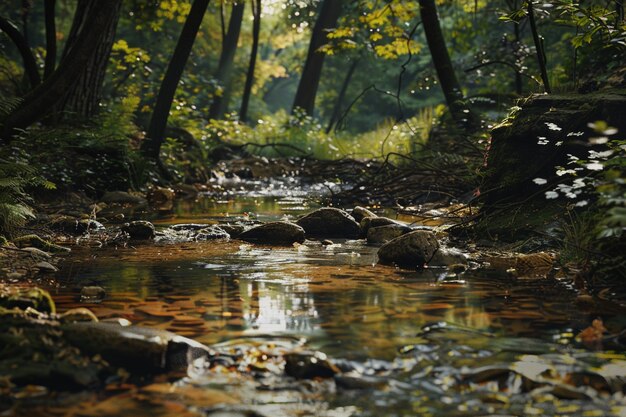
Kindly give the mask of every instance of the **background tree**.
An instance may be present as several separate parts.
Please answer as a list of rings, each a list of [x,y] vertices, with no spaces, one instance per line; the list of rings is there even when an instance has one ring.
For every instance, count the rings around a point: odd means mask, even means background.
[[[232,7],[228,28],[224,35],[223,40],[222,49],[215,77],[219,84],[219,93],[214,95],[212,104],[209,113],[209,119],[218,119],[223,117],[226,112],[231,93],[232,70],[243,18],[245,2],[243,0],[233,4]]]
[[[150,159],[158,161],[171,106],[178,84],[188,59],[201,23],[210,0],[194,0],[179,37],[174,51],[162,81],[147,133],[147,138],[143,143],[141,149],[143,154]]]
[[[324,0],[321,5],[318,17],[313,29],[306,59],[292,108],[292,112],[299,108],[305,111],[307,114],[312,115],[314,110],[316,96],[318,88],[325,56],[326,55],[318,50],[328,42],[328,30],[335,27],[341,11],[341,2],[330,0]]]
[[[249,64],[246,77],[239,115],[240,120],[243,122],[247,122],[249,102],[253,84],[258,50],[261,24],[262,0],[251,0],[252,2],[253,23],[252,40],[252,45]]]

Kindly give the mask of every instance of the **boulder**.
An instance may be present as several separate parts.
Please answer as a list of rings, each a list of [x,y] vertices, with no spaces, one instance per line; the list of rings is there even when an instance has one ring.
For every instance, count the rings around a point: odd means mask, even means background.
[[[355,206],[351,213],[351,214],[355,220],[356,221],[360,223],[361,222],[363,218],[372,218],[379,217],[371,211],[365,208],[360,206]]]
[[[236,238],[240,235],[246,230],[246,226],[242,224],[236,224],[224,223],[219,225],[220,229],[221,228],[228,233],[231,237],[232,238]]]
[[[148,192],[147,197],[148,202],[153,206],[159,207],[166,206],[171,207],[173,203],[175,196],[175,191],[169,188],[159,187],[155,187]]]
[[[90,302],[97,303],[101,302],[104,298],[106,294],[105,289],[99,286],[86,286],[81,289],[80,300],[82,302]]]
[[[285,363],[285,373],[290,376],[298,379],[331,378],[340,372],[339,368],[330,362],[325,353],[317,352],[292,352],[284,355]]]
[[[387,243],[380,248],[378,252],[379,262],[385,264],[396,264],[402,266],[420,267],[429,262],[437,250],[439,246],[438,242],[433,232],[422,230],[416,230],[396,238]]]
[[[361,234],[361,230],[358,223],[346,212],[340,209],[325,207],[317,210],[299,219],[296,223],[304,229],[307,236],[316,237],[358,238]]]
[[[367,242],[370,244],[383,244],[388,242],[398,237],[410,232],[412,229],[408,226],[397,224],[389,224],[384,226],[372,227],[369,228],[367,234]]]
[[[293,223],[282,221],[277,221],[259,225],[245,231],[239,235],[239,239],[253,243],[268,244],[285,244],[290,245],[295,242],[302,243],[305,239],[305,230],[300,226]]]
[[[155,228],[153,224],[147,221],[134,221],[127,223],[122,227],[122,231],[128,234],[131,239],[142,240],[153,239],[155,235]]]

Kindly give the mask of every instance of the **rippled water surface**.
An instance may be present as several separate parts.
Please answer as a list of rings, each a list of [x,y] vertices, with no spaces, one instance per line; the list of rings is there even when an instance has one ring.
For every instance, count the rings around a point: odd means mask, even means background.
[[[101,318],[122,316],[137,324],[170,330],[210,345],[221,343],[237,344],[244,349],[271,349],[282,345],[322,351],[339,364],[347,364],[355,371],[335,381],[301,382],[244,377],[226,380],[213,374],[192,375],[177,384],[197,394],[183,392],[175,398],[181,409],[156,401],[148,402],[126,397],[98,411],[102,415],[117,412],[175,416],[182,412],[218,415],[325,415],[329,416],[462,415],[546,415],[581,416],[626,415],[621,383],[626,373],[623,352],[591,352],[574,340],[574,336],[594,319],[579,309],[574,302],[575,294],[566,283],[554,279],[518,280],[505,274],[480,270],[454,275],[442,267],[417,272],[376,265],[376,249],[361,241],[338,240],[328,247],[314,241],[291,247],[265,247],[234,240],[157,246],[141,245],[93,250],[76,250],[63,266],[57,286],[51,289],[60,311],[77,306],[81,286],[100,285],[108,292],[102,303],[87,305]],[[302,195],[275,196],[270,193],[227,198],[218,200],[208,198],[161,215],[157,224],[209,222],[228,217],[255,216],[263,220],[296,217],[312,209]],[[198,406],[197,397],[218,391],[238,398],[220,414],[212,408]],[[609,330],[620,327],[624,317],[604,318]],[[163,394],[144,391],[145,399]],[[542,386],[541,380],[559,381]],[[92,415],[84,406],[81,414]],[[596,382],[598,372],[605,381]]]

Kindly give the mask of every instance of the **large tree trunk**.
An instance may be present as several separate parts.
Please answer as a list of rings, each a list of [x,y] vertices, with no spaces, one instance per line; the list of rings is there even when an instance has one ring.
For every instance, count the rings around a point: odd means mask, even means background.
[[[261,22],[262,0],[252,0],[252,10],[254,19],[253,24],[253,41],[250,58],[241,104],[239,117],[242,122],[246,122],[249,104],[249,101],[254,80],[254,75],[256,62],[258,51]]]
[[[475,127],[476,122],[473,115],[464,103],[464,99],[461,87],[458,81],[448,52],[441,28],[437,11],[435,0],[419,0],[421,18],[430,52],[443,93],[451,114],[454,120],[461,125],[467,128],[471,128]]]
[[[142,152],[145,156],[158,161],[161,147],[164,138],[164,134],[170,110],[177,87],[189,56],[198,31],[204,15],[210,0],[194,0],[181,32],[180,36],[162,82],[147,133],[147,138],[143,143],[141,148]]]
[[[107,1],[107,6],[111,9],[107,12],[113,14],[107,26],[103,28],[99,42],[92,45],[93,52],[84,70],[75,81],[67,93],[57,111],[68,114],[75,115],[85,119],[93,116],[98,112],[102,94],[104,80],[121,8],[121,1]],[[63,55],[67,56],[75,46],[78,39],[83,36],[83,32],[94,30],[87,25],[89,16],[102,0],[79,0],[66,46]]]
[[[56,56],[57,52],[56,35],[55,12],[55,6],[56,0],[44,0],[45,29],[46,47],[46,52],[44,68],[44,79],[47,79],[51,75],[55,68],[56,64]]]
[[[292,114],[298,108],[303,109],[307,114],[312,115],[314,110],[315,100],[320,79],[325,55],[318,49],[328,42],[327,35],[327,30],[335,27],[341,11],[341,1],[335,0],[324,0],[321,6],[320,12],[313,29],[306,60],[296,94],[292,110]]]
[[[27,78],[28,78],[32,88],[34,88],[40,84],[41,80],[35,59],[26,39],[12,23],[0,16],[0,28],[9,38],[17,48],[22,58],[25,71]]]
[[[7,119],[4,126],[3,139],[8,142],[16,129],[25,128],[39,120],[64,99],[68,91],[72,89],[77,80],[83,73],[91,70],[88,66],[93,62],[93,58],[97,51],[94,45],[99,45],[107,34],[106,31],[112,26],[119,16],[119,9],[122,0],[110,0],[108,1],[95,1],[91,10],[85,21],[84,27],[89,29],[80,32],[75,43],[55,71],[40,85],[26,95],[22,103]]]
[[[209,113],[209,119],[220,119],[226,113],[231,92],[232,69],[243,18],[245,2],[241,0],[237,3],[233,4],[227,32],[223,40],[222,49],[215,77],[223,90],[221,95],[215,95]]]

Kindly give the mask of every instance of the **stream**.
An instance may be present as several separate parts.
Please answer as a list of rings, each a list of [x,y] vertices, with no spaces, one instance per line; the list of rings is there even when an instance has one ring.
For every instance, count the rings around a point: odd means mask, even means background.
[[[90,308],[100,319],[124,317],[134,324],[168,330],[226,352],[242,352],[250,366],[240,372],[201,368],[201,363],[186,374],[162,378],[141,390],[72,394],[29,410],[29,415],[278,416],[625,416],[626,353],[619,351],[591,350],[576,341],[575,336],[595,319],[575,305],[576,293],[565,279],[516,279],[501,272],[473,269],[456,274],[443,267],[414,271],[376,264],[376,247],[367,245],[364,240],[335,240],[329,246],[313,240],[290,247],[271,247],[234,240],[155,245],[143,244],[96,249],[76,248],[64,262],[54,281],[43,287],[51,293],[60,312],[79,306]],[[202,198],[193,203],[181,202],[171,211],[158,214],[134,213],[136,217],[149,218],[159,227],[181,223],[211,222],[252,217],[263,221],[299,217],[316,207],[307,196],[325,193],[328,184],[305,190],[282,183],[278,186],[258,190],[248,187],[227,196]],[[291,351],[322,351],[343,373],[333,379],[297,380],[283,376],[277,357]],[[80,289],[89,284],[103,287],[107,296],[99,303],[80,302]],[[603,317],[607,329],[622,329],[626,321],[624,316]]]

